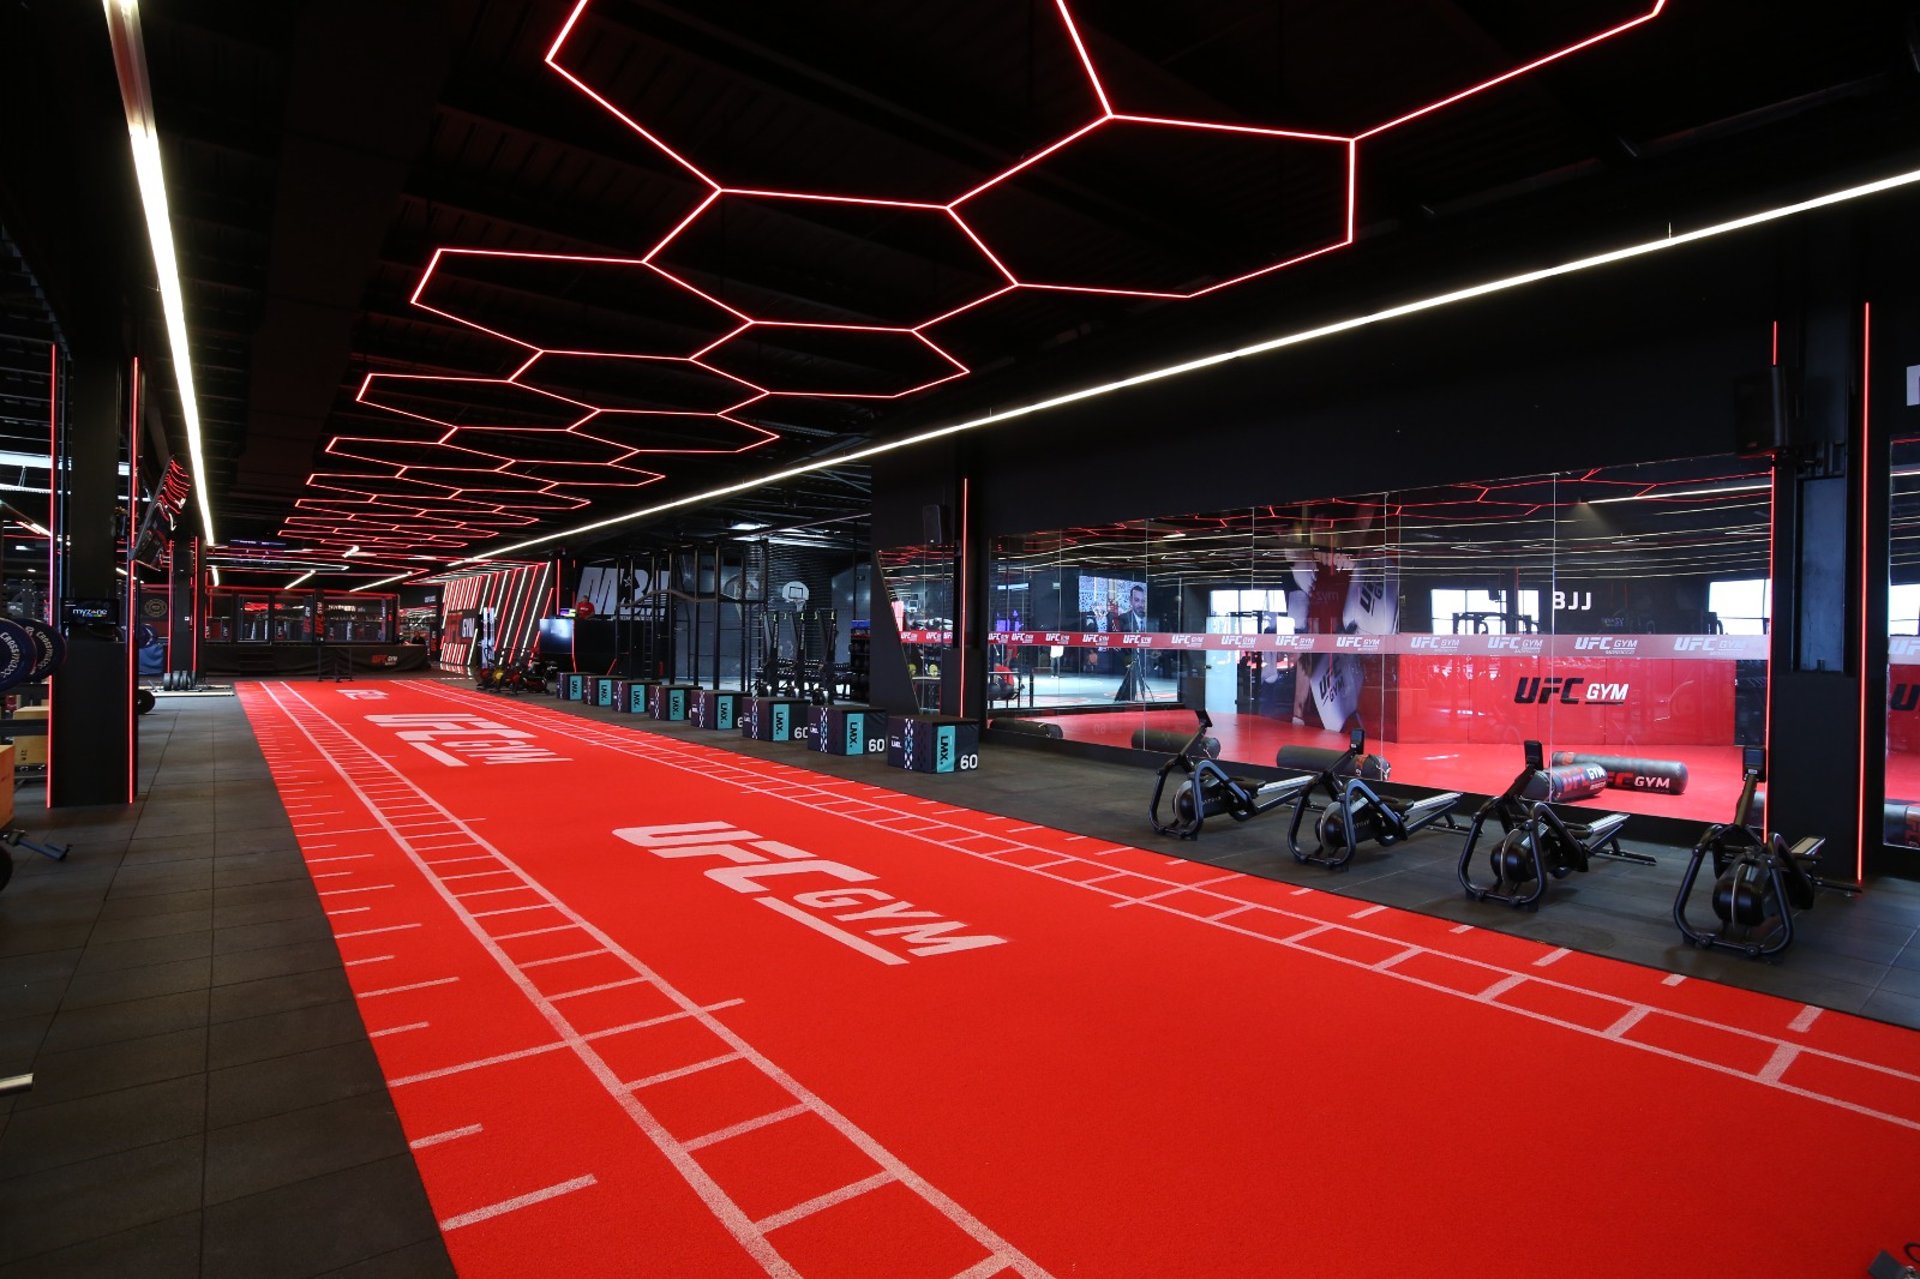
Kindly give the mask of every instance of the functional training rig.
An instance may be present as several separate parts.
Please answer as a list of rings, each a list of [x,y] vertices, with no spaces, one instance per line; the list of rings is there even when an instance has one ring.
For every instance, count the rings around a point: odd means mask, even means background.
[[[1764,748],[1744,749],[1744,783],[1732,823],[1709,826],[1694,847],[1674,905],[1674,921],[1689,945],[1744,954],[1752,958],[1774,959],[1793,944],[1795,911],[1810,909],[1819,890],[1827,889],[1852,895],[1858,891],[1858,885],[1825,879],[1812,873],[1826,839],[1809,835],[1790,845],[1779,832],[1767,839],[1749,823],[1757,784],[1766,777]],[[1717,931],[1704,931],[1689,922],[1686,909],[1704,860],[1711,854],[1715,873],[1710,904],[1721,925]]]
[[[1316,780],[1315,774],[1299,774],[1271,781],[1229,775],[1217,761],[1219,742],[1206,735],[1212,724],[1206,710],[1198,709],[1196,733],[1160,766],[1148,812],[1155,832],[1188,840],[1198,837],[1207,816],[1226,816],[1241,823],[1292,800]],[[1171,799],[1172,817],[1163,820],[1160,809],[1164,790],[1170,776],[1177,771],[1184,776]]]
[[[1602,857],[1645,865],[1657,864],[1652,857],[1622,850],[1617,839],[1628,815],[1610,812],[1583,824],[1564,821],[1551,805],[1551,778],[1546,770],[1541,742],[1525,741],[1523,769],[1504,792],[1483,804],[1472,819],[1457,867],[1458,880],[1469,897],[1477,901],[1496,901],[1527,910],[1537,908],[1547,889],[1549,877],[1560,880],[1575,871],[1587,872],[1593,858]],[[1491,821],[1498,821],[1502,834],[1487,855],[1493,881],[1480,884],[1473,879],[1472,862],[1482,832]]]
[[[756,696],[798,698],[817,705],[833,704],[837,685],[843,683],[833,665],[839,634],[836,609],[790,610],[768,608],[761,616],[762,630],[758,676],[752,687]]]
[[[1448,829],[1455,829],[1450,812],[1461,796],[1458,792],[1442,792],[1412,800],[1384,797],[1357,773],[1366,753],[1364,728],[1353,729],[1348,749],[1307,780],[1308,784],[1299,790],[1289,831],[1289,847],[1296,861],[1337,870],[1346,868],[1361,842],[1371,838],[1386,847],[1403,841],[1435,822],[1444,820]],[[1315,847],[1303,849],[1299,836],[1314,792],[1323,792],[1329,801],[1315,821]]]

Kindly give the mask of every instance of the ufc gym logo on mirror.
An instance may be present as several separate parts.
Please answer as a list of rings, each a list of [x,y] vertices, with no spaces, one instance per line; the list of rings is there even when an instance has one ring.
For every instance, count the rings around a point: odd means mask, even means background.
[[[1627,700],[1630,684],[1591,682],[1579,677],[1520,677],[1513,700],[1517,704],[1544,704],[1557,699],[1560,704],[1620,705]]]

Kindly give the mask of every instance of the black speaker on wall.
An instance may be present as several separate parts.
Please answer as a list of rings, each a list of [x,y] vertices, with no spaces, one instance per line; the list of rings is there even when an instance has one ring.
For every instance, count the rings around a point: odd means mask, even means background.
[[[928,504],[923,506],[923,539],[925,545],[940,545],[952,542],[951,525],[948,509],[942,504]]]
[[[1735,406],[1736,412],[1734,451],[1741,456],[1766,456],[1786,450],[1793,442],[1795,420],[1793,384],[1782,366],[1774,365],[1765,372],[1741,377],[1735,383]]]

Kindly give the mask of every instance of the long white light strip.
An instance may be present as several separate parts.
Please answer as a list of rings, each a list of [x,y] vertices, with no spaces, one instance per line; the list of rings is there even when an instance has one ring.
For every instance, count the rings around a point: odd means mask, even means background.
[[[290,590],[299,586],[315,576],[318,570],[309,570],[299,577],[288,583],[284,589]]]
[[[181,407],[204,538],[209,544],[216,541],[187,333],[184,303],[167,201],[164,176],[141,31],[138,0],[103,0],[131,143],[133,161],[141,194]]]
[[[512,544],[455,563],[452,567],[480,563],[533,547],[700,504],[969,431],[1000,424],[1115,392],[1456,304],[1615,263],[1668,251],[1688,244],[1920,183],[1920,169],[1911,171],[1686,232],[1459,289],[1089,387],[1028,404],[896,439]],[[413,575],[401,574],[357,590],[388,584]]]

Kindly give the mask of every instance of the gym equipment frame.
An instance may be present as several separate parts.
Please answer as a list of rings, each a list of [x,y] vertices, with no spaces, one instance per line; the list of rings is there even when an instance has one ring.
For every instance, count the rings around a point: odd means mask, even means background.
[[[1645,865],[1658,864],[1652,856],[1624,851],[1617,840],[1628,814],[1611,812],[1586,823],[1568,823],[1554,810],[1549,798],[1528,794],[1533,791],[1551,795],[1541,742],[1529,740],[1524,743],[1524,767],[1505,791],[1484,803],[1471,821],[1457,867],[1457,877],[1467,896],[1476,901],[1497,901],[1522,909],[1536,909],[1546,893],[1549,878],[1562,879],[1576,871],[1587,872],[1592,858],[1603,857]],[[1503,834],[1487,855],[1494,878],[1489,884],[1474,882],[1471,863],[1482,833],[1490,821],[1497,821]]]
[[[1241,823],[1293,800],[1318,779],[1316,774],[1302,773],[1270,781],[1229,775],[1214,757],[1219,744],[1206,736],[1213,723],[1204,709],[1196,709],[1197,727],[1194,736],[1159,768],[1149,808],[1149,820],[1157,833],[1189,840],[1197,838],[1207,816],[1226,816]],[[1176,770],[1184,776],[1172,798],[1172,816],[1163,820],[1160,809],[1167,780]]]
[[[1384,797],[1356,773],[1366,751],[1365,729],[1352,729],[1348,750],[1318,774],[1299,792],[1288,834],[1289,848],[1296,861],[1341,871],[1350,863],[1361,842],[1370,838],[1385,847],[1404,841],[1433,823],[1444,820],[1448,829],[1457,829],[1450,813],[1461,796],[1459,792],[1442,792],[1411,800]],[[1311,850],[1302,847],[1299,836],[1313,793],[1323,790],[1330,800],[1315,822],[1315,844]]]
[[[1826,837],[1806,836],[1791,844],[1777,831],[1769,840],[1749,824],[1757,785],[1766,775],[1765,749],[1748,747],[1744,752],[1744,783],[1732,822],[1708,826],[1692,851],[1673,909],[1673,919],[1689,946],[1724,950],[1770,961],[1785,953],[1794,940],[1794,912],[1810,909],[1822,888],[1853,896],[1860,890],[1857,884],[1826,879],[1813,873]],[[1702,866],[1711,853],[1715,878],[1710,903],[1722,927],[1711,932],[1689,922],[1687,908]]]

